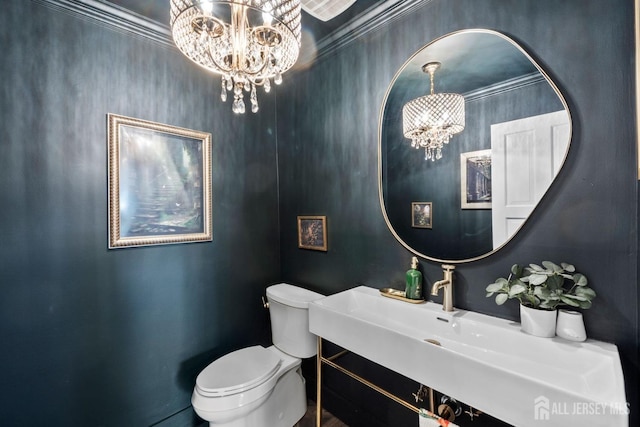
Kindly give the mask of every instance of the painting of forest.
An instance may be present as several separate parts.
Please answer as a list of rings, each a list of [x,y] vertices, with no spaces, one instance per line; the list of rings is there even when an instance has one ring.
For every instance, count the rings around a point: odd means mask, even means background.
[[[124,246],[183,242],[203,240],[211,240],[210,195],[210,135],[123,117],[115,116],[116,126],[110,126],[110,224],[111,246]]]

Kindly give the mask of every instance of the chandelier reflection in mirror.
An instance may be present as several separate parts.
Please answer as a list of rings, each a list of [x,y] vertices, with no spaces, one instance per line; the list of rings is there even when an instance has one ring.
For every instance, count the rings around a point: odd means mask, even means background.
[[[410,101],[403,108],[403,133],[406,138],[411,139],[411,146],[417,149],[424,148],[425,152],[425,160],[433,161],[442,158],[442,148],[444,144],[448,144],[451,137],[465,129],[465,104],[463,95],[451,93],[440,93],[434,94],[434,73],[442,65],[438,62],[431,62],[423,65],[422,70],[430,75],[430,94]]]
[[[196,63],[213,72],[222,75],[222,101],[226,101],[228,91],[233,91],[234,99],[232,109],[235,113],[245,113],[244,92],[249,92],[252,113],[258,111],[256,86],[263,86],[265,92],[270,92],[272,78],[275,84],[281,84],[283,73],[293,66],[299,55],[301,34],[301,11],[300,0],[171,0],[170,21],[174,42],[184,55]]]

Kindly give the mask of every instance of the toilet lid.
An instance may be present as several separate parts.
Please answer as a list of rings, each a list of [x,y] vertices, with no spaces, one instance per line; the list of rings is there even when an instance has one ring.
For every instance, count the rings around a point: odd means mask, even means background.
[[[284,283],[274,285],[270,286],[266,289],[266,294],[269,301],[276,301],[282,304],[297,308],[307,309],[310,302],[323,298],[325,296],[310,290]]]
[[[221,396],[238,393],[254,387],[266,381],[276,373],[282,363],[280,358],[274,353],[261,346],[252,346],[232,352],[214,361],[199,374],[196,380],[196,384],[204,393]]]

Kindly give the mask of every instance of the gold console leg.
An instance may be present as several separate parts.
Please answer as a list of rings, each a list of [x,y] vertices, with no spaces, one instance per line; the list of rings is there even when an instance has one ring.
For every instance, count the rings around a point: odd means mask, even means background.
[[[322,376],[321,372],[322,368],[322,338],[318,336],[317,341],[317,361],[316,366],[317,372],[316,379],[317,383],[316,406],[316,427],[321,427],[322,421],[322,413],[321,390],[321,386]]]
[[[316,427],[321,427],[322,421],[322,398],[321,394],[322,386],[322,366],[325,364],[345,374],[355,380],[416,413],[420,413],[420,409],[416,406],[389,392],[343,367],[335,362],[335,360],[350,352],[346,349],[325,359],[322,352],[322,338],[317,336],[316,375]],[[421,385],[418,394],[421,396],[428,396],[430,413],[435,413],[435,401],[434,390],[429,387]],[[420,394],[424,391],[425,394]]]

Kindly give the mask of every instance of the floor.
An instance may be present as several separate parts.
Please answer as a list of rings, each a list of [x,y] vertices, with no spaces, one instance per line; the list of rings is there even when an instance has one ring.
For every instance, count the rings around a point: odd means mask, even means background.
[[[307,411],[305,415],[294,427],[315,427],[316,415],[316,407],[315,402],[310,401],[308,407]],[[324,409],[322,411],[322,427],[349,427]]]

